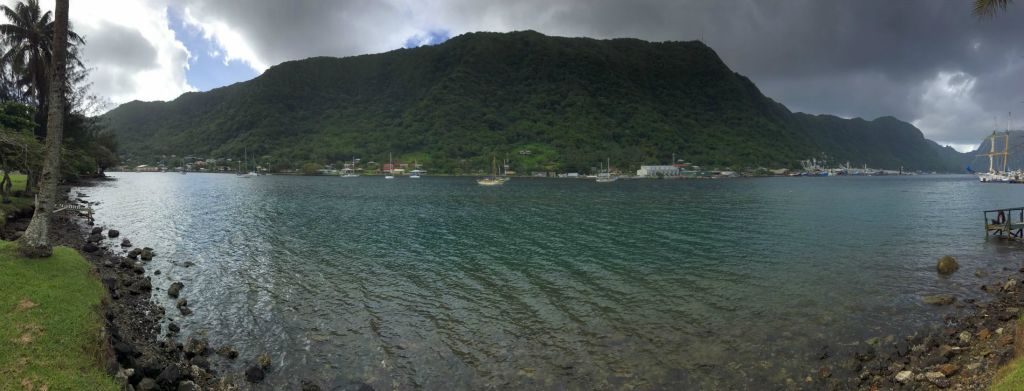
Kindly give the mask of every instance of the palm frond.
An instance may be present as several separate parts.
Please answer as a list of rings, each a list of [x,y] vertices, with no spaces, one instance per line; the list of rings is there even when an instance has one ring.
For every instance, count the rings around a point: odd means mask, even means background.
[[[1014,0],[974,0],[972,11],[973,14],[979,17],[992,17],[1002,11],[1005,11],[1009,5]]]

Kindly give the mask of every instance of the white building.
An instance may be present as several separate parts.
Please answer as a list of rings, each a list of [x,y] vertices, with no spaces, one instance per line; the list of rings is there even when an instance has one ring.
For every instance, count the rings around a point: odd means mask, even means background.
[[[642,165],[640,169],[637,172],[637,176],[644,177],[654,177],[659,175],[666,176],[678,176],[682,174],[680,168],[672,165]]]

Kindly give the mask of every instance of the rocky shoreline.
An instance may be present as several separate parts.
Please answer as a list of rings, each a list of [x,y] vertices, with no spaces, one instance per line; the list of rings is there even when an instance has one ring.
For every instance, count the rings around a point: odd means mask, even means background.
[[[1017,357],[1024,357],[1024,322],[1018,321],[1024,304],[1024,287],[1020,282],[1024,275],[1024,267],[1017,269],[1005,268],[991,275],[983,270],[976,271],[975,276],[990,282],[979,287],[981,298],[959,298],[953,295],[923,296],[922,302],[937,306],[955,306],[956,311],[944,316],[941,323],[904,337],[888,336],[871,338],[852,349],[834,354],[825,345],[818,356],[821,365],[811,369],[804,379],[791,381],[790,388],[802,389],[853,390],[986,390],[992,383],[998,370]],[[945,272],[940,261],[940,274],[948,274],[956,271]]]
[[[203,335],[181,336],[181,329],[174,320],[191,315],[192,310],[187,303],[187,287],[179,282],[172,283],[166,290],[154,285],[147,273],[146,263],[158,255],[149,247],[137,247],[116,230],[107,230],[102,227],[94,227],[94,221],[85,214],[59,214],[54,216],[50,234],[51,243],[80,250],[81,255],[92,264],[98,277],[109,293],[109,299],[105,301],[102,310],[105,321],[104,338],[108,343],[104,365],[107,372],[122,384],[122,389],[131,391],[166,390],[182,391],[197,390],[227,390],[248,389],[263,380],[271,365],[271,357],[265,354],[251,360],[243,373],[219,373],[213,368],[217,360],[239,360],[237,351],[230,346],[213,347]],[[31,209],[9,215],[0,235],[5,240],[15,240],[23,233],[31,217]],[[177,299],[176,307],[170,311],[156,304],[152,298],[158,294],[164,294]],[[68,197],[68,202],[86,206],[94,205],[80,194]],[[314,383],[304,382],[303,390],[320,390]],[[161,270],[153,270],[152,274],[159,275]]]

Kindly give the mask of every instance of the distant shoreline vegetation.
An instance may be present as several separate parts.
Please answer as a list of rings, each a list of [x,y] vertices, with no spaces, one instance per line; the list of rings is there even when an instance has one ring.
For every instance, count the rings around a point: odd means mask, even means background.
[[[732,71],[704,42],[650,42],[634,39],[557,38],[530,31],[506,33],[471,33],[455,37],[442,44],[346,58],[317,57],[275,65],[255,79],[204,92],[187,93],[170,102],[128,102],[100,117],[126,149],[122,156],[125,165],[157,164],[160,156],[183,155],[240,159],[246,152],[273,171],[300,170],[305,164],[337,165],[357,157],[384,163],[389,152],[404,162],[418,161],[433,173],[468,174],[487,170],[492,159],[511,158],[516,172],[589,172],[607,159],[625,172],[643,164],[665,164],[673,153],[697,165],[736,170],[799,168],[799,161],[826,154],[833,162],[882,168],[962,173],[966,155],[928,140],[912,124],[890,117],[867,120],[795,113],[762,94],[749,79]]]

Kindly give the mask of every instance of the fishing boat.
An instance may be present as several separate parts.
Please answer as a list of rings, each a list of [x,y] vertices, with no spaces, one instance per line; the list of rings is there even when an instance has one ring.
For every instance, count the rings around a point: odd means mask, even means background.
[[[618,176],[612,176],[610,169],[610,158],[608,158],[606,166],[604,172],[598,174],[596,180],[597,183],[607,183],[614,182],[618,180]]]
[[[504,184],[507,180],[498,176],[497,168],[496,163],[496,158],[492,158],[492,174],[491,176],[478,179],[477,182],[479,185],[488,186],[493,186],[500,185]]]
[[[393,179],[395,178],[393,174],[394,168],[393,160],[392,155],[393,154],[389,153],[389,169],[387,173],[384,178],[387,179]]]

